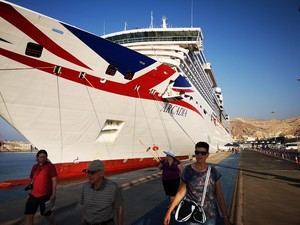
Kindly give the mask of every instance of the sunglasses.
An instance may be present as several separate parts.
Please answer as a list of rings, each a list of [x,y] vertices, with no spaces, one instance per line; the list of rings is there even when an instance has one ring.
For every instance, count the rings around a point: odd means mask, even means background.
[[[94,175],[96,173],[100,171],[88,171],[87,169],[86,173],[90,175]]]
[[[195,155],[199,155],[199,154],[203,156],[204,156],[208,154],[208,152],[200,151],[195,151]]]

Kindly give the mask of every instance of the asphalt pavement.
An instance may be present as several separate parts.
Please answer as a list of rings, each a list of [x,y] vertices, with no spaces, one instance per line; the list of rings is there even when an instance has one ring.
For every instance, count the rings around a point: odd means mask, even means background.
[[[300,225],[300,166],[294,163],[262,154],[258,152],[250,150],[244,150],[241,154],[239,170],[240,171],[239,176],[238,195],[235,218],[235,223],[239,225],[250,225],[254,224],[259,225]],[[237,168],[231,168],[234,170]]]

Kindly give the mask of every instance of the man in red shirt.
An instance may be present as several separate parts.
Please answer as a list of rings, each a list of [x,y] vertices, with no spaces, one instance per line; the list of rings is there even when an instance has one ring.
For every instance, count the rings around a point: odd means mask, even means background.
[[[31,186],[26,188],[29,189],[29,197],[26,203],[25,210],[25,225],[34,225],[34,216],[39,206],[41,215],[46,216],[47,220],[52,224],[56,224],[54,217],[51,214],[51,206],[53,206],[55,201],[56,195],[57,177],[57,173],[55,167],[48,159],[48,153],[44,150],[39,150],[36,155],[37,163],[32,168],[30,176],[31,180]]]

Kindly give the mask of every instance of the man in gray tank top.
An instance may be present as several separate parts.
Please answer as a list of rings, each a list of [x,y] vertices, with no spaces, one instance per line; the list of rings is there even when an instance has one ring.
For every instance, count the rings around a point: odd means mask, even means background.
[[[83,184],[81,196],[80,203],[82,210],[82,225],[124,225],[123,212],[123,200],[120,188],[115,182],[109,180],[104,177],[104,165],[102,161],[98,160],[95,160],[90,163],[85,171],[88,176],[89,181]]]

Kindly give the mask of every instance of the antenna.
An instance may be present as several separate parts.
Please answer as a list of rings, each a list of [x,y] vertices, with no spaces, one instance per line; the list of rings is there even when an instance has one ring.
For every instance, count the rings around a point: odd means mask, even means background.
[[[191,27],[193,27],[193,0],[191,0]]]
[[[148,28],[153,28],[154,27],[153,22],[153,12],[151,10],[151,18],[150,27]]]
[[[103,29],[103,34],[104,36],[106,32],[105,31],[105,22],[104,20]]]
[[[166,16],[163,16],[162,19],[162,28],[167,28],[167,20]]]
[[[125,20],[124,27],[124,31],[128,30],[127,29],[127,22]]]

